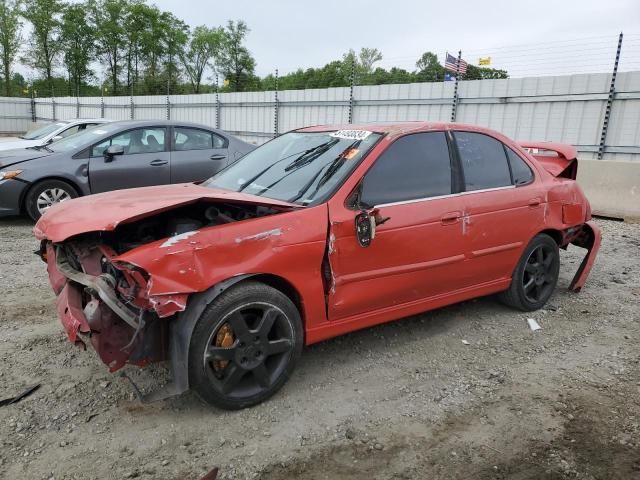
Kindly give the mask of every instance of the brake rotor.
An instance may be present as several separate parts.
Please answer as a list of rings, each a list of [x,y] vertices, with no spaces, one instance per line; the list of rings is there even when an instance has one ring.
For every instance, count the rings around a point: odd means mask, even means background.
[[[231,327],[228,323],[224,323],[217,333],[215,339],[215,346],[217,347],[228,348],[232,346],[235,341],[235,337],[233,331]],[[228,360],[213,360],[213,366],[215,370],[222,370],[226,367],[229,362]]]

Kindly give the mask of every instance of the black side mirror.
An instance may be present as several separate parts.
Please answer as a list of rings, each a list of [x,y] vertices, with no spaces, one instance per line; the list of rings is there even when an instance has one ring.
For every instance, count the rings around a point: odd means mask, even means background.
[[[105,162],[109,162],[113,161],[114,157],[118,155],[123,155],[124,153],[124,147],[121,145],[110,145],[104,152],[104,158]]]
[[[361,211],[355,218],[355,227],[356,235],[359,245],[364,248],[368,247],[373,239],[375,238],[375,234],[376,226],[375,217],[366,211]]]

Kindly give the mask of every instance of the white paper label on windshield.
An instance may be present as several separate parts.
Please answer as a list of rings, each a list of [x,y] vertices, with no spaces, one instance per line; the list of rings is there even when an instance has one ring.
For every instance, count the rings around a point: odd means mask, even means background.
[[[340,130],[330,134],[331,137],[338,138],[356,140],[363,140],[373,133],[372,132],[363,130]]]

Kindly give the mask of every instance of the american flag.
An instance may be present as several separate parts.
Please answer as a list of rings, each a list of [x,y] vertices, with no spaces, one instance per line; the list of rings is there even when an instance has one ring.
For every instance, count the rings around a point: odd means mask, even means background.
[[[447,52],[446,57],[444,68],[451,71],[456,73],[465,74],[467,70],[467,62],[461,59],[458,67],[458,58],[452,55]]]

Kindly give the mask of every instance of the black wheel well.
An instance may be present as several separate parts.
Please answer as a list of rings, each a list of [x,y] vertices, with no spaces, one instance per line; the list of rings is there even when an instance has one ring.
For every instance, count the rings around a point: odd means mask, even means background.
[[[537,233],[540,234],[545,234],[551,237],[556,243],[559,247],[561,245],[563,240],[563,236],[561,232],[557,230],[553,229],[547,229]]]
[[[39,185],[44,182],[53,180],[56,181],[61,181],[71,186],[76,192],[78,196],[82,196],[82,192],[78,185],[74,182],[64,177],[52,176],[41,179],[34,182],[23,192],[20,201],[21,214],[26,211],[26,199],[30,191],[31,191]]]
[[[304,310],[301,297],[298,291],[290,282],[283,278],[276,275],[263,273],[264,274],[253,275],[242,281],[257,281],[265,284],[279,291],[288,297],[294,304],[298,310],[304,326],[305,324],[305,319]]]

